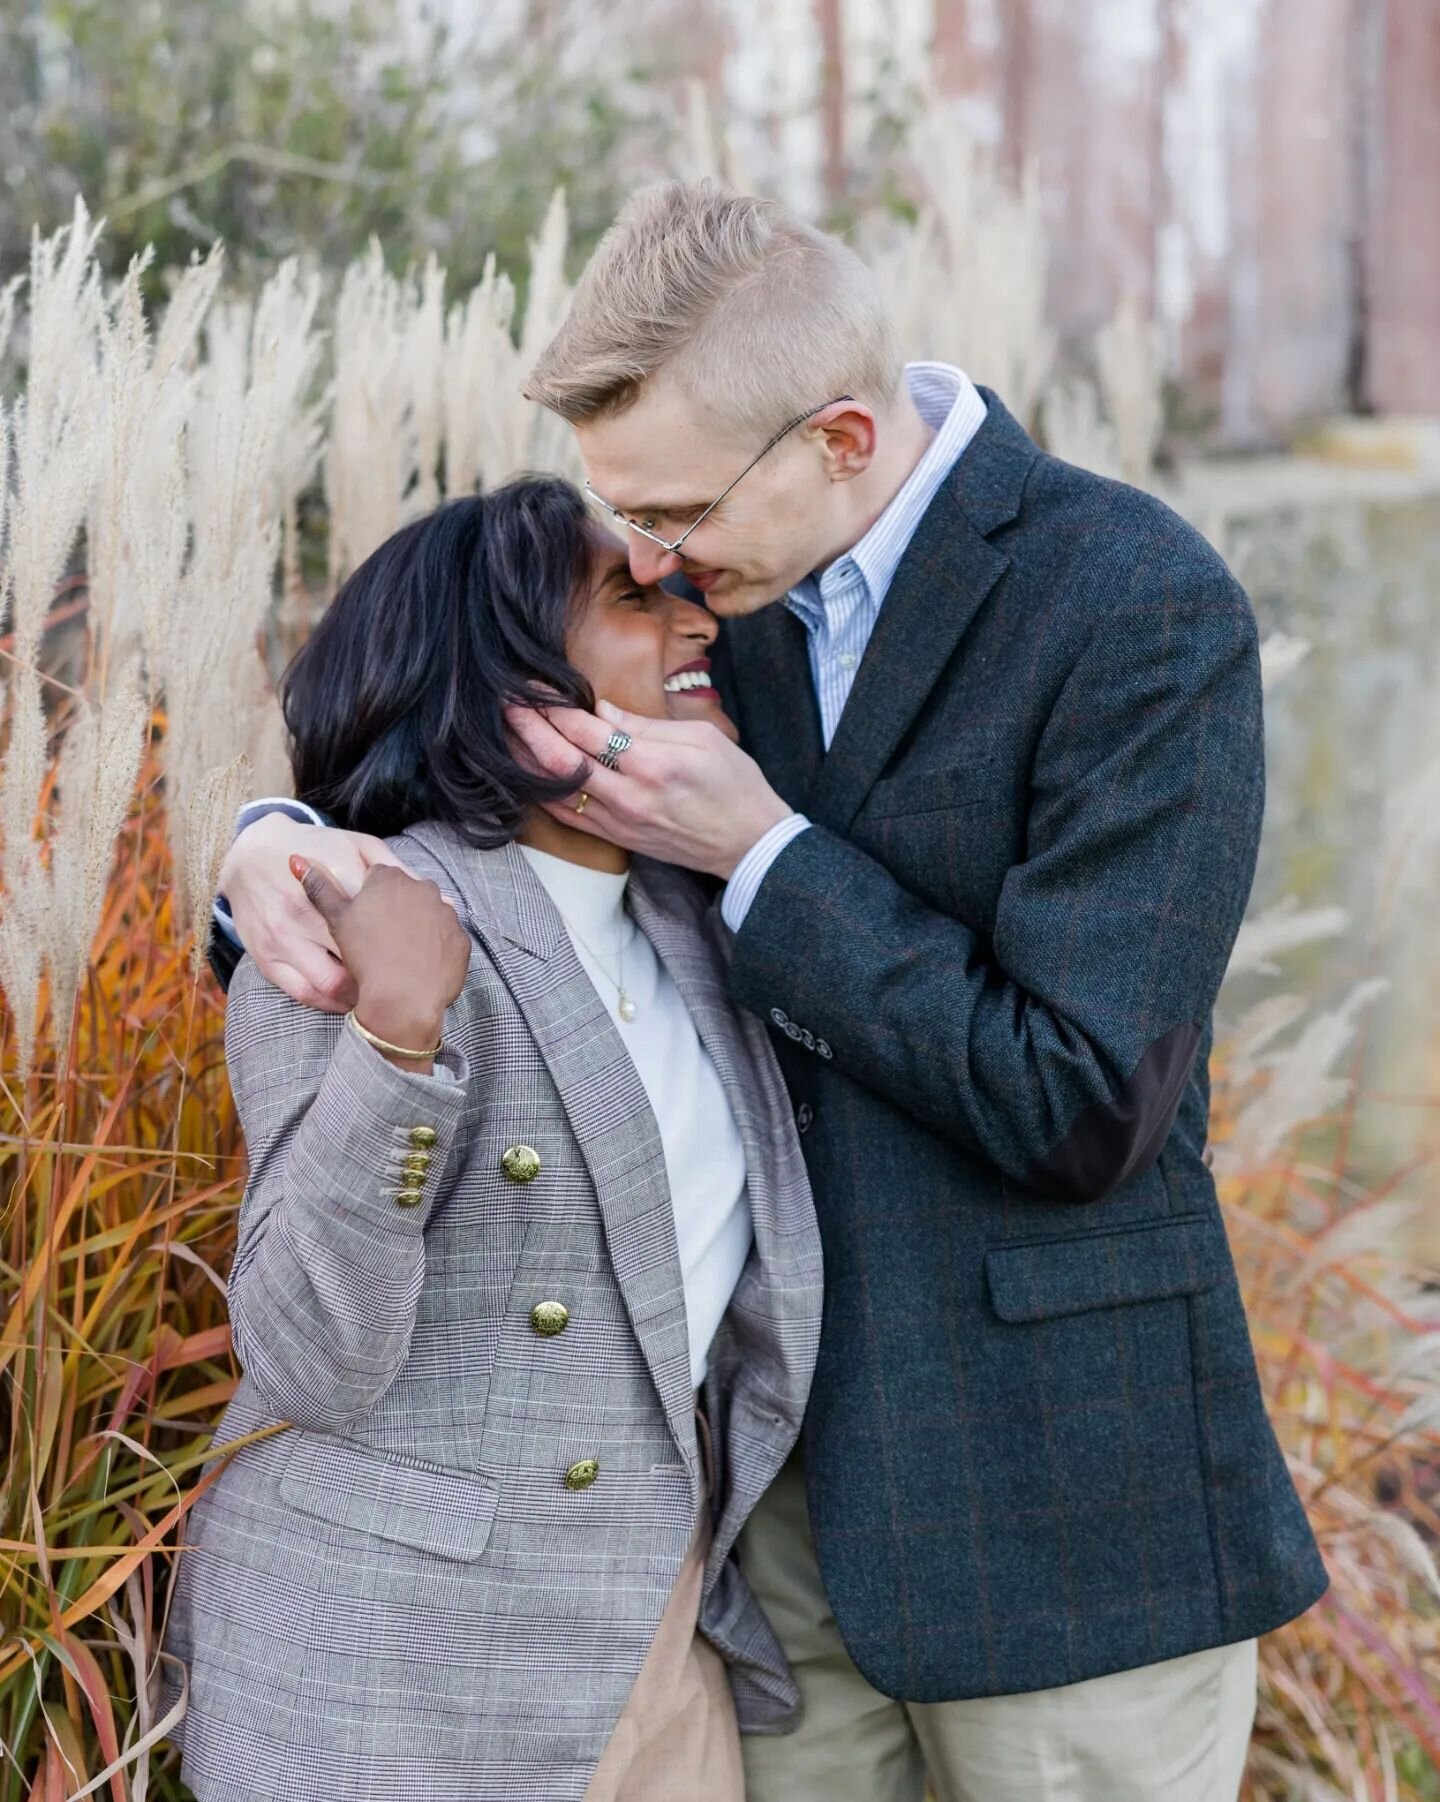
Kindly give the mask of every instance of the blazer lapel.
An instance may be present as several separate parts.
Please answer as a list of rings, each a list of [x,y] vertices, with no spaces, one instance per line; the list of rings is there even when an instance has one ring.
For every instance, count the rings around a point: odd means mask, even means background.
[[[989,534],[1016,517],[1026,476],[1037,454],[1035,445],[994,396],[982,388],[988,416],[927,509],[895,573],[806,811],[819,823],[843,835],[913,723],[980,606],[1008,566],[1009,556],[989,541]]]
[[[747,1451],[741,1467],[722,1471],[715,1529],[702,1586],[707,1601],[754,1501],[773,1478],[799,1434],[818,1350],[823,1301],[823,1273],[820,1234],[787,1093],[763,1023],[733,1006],[726,985],[728,937],[690,878],[662,864],[636,859],[629,891],[631,911],[677,986],[726,1092],[744,1147],[754,1244],[727,1311],[728,1332],[739,1355],[724,1414],[710,1423],[718,1431],[750,1395],[758,1398],[745,1425]]]
[[[740,728],[744,748],[755,758],[777,793],[799,811],[805,810],[825,753],[804,625],[787,607],[777,602],[750,616],[724,621],[716,648],[716,678]]]
[[[973,530],[947,484],[930,505],[897,570],[864,653],[808,809],[817,823],[844,834],[925,702],[979,607],[1010,561]]]
[[[693,1466],[694,1428],[688,1330],[670,1190],[659,1131],[646,1093],[607,1009],[580,965],[561,917],[516,845],[479,853],[446,828],[428,822],[408,831],[445,866],[455,885],[466,927],[480,940],[517,1003],[554,1081],[594,1185],[615,1275],[680,1453]]]

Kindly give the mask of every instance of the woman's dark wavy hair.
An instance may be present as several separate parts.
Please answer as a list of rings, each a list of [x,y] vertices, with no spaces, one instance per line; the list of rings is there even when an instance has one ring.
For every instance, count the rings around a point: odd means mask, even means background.
[[[506,728],[504,706],[556,700],[592,710],[593,692],[565,658],[565,631],[588,575],[592,543],[583,498],[572,485],[554,478],[524,478],[487,495],[454,500],[396,532],[350,575],[281,680],[281,702],[289,734],[297,795],[348,829],[384,837],[424,819],[447,822],[478,847],[491,848],[513,839],[530,808],[574,791],[576,781],[542,777],[518,760]]]

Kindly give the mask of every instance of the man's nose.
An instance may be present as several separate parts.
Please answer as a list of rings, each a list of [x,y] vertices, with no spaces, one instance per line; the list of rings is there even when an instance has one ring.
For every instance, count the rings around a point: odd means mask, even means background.
[[[630,534],[629,563],[632,576],[636,583],[643,587],[654,586],[681,568],[683,560],[679,555],[633,532]]]

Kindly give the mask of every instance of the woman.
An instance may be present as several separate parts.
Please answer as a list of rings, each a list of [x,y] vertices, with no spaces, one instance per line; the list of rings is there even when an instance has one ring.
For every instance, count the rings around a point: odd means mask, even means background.
[[[348,1018],[301,1008],[242,962],[230,990],[226,1051],[250,1163],[229,1290],[235,1348],[244,1373],[217,1442],[292,1423],[241,1448],[197,1506],[177,1581],[170,1649],[190,1666],[183,1774],[202,1802],[334,1802],[366,1797],[739,1802],[738,1727],[783,1727],[797,1701],[781,1652],[730,1556],[737,1530],[795,1442],[819,1337],[820,1247],[788,1104],[761,1026],[727,1001],[719,933],[695,881],[556,822],[541,805],[570,790],[518,762],[504,728],[505,705],[604,696],[641,715],[708,718],[732,733],[706,678],[715,622],[698,606],[631,583],[623,551],[589,525],[573,488],[537,479],[450,505],[394,535],[345,585],[288,674],[283,695],[299,795],[351,829],[382,835],[418,879],[378,866],[352,901],[309,872],[358,996]]]

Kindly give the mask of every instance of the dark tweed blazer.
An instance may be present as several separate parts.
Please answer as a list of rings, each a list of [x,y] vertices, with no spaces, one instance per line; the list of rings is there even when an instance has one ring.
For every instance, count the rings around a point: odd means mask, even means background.
[[[824,1583],[850,1653],[878,1689],[921,1702],[1056,1686],[1247,1638],[1283,1623],[1318,1599],[1327,1577],[1265,1413],[1216,1193],[1205,1163],[1212,1006],[1251,887],[1263,805],[1261,696],[1255,626],[1245,595],[1201,538],[1155,499],[1048,458],[988,393],[988,418],[924,517],[889,592],[828,756],[823,750],[802,624],[780,605],[725,626],[717,668],[730,710],[774,786],[815,823],[783,852],[762,886],[734,949],[732,993],[770,1020],[801,1128],[824,1241],[826,1300],[820,1357],[804,1437],[810,1508]]]

